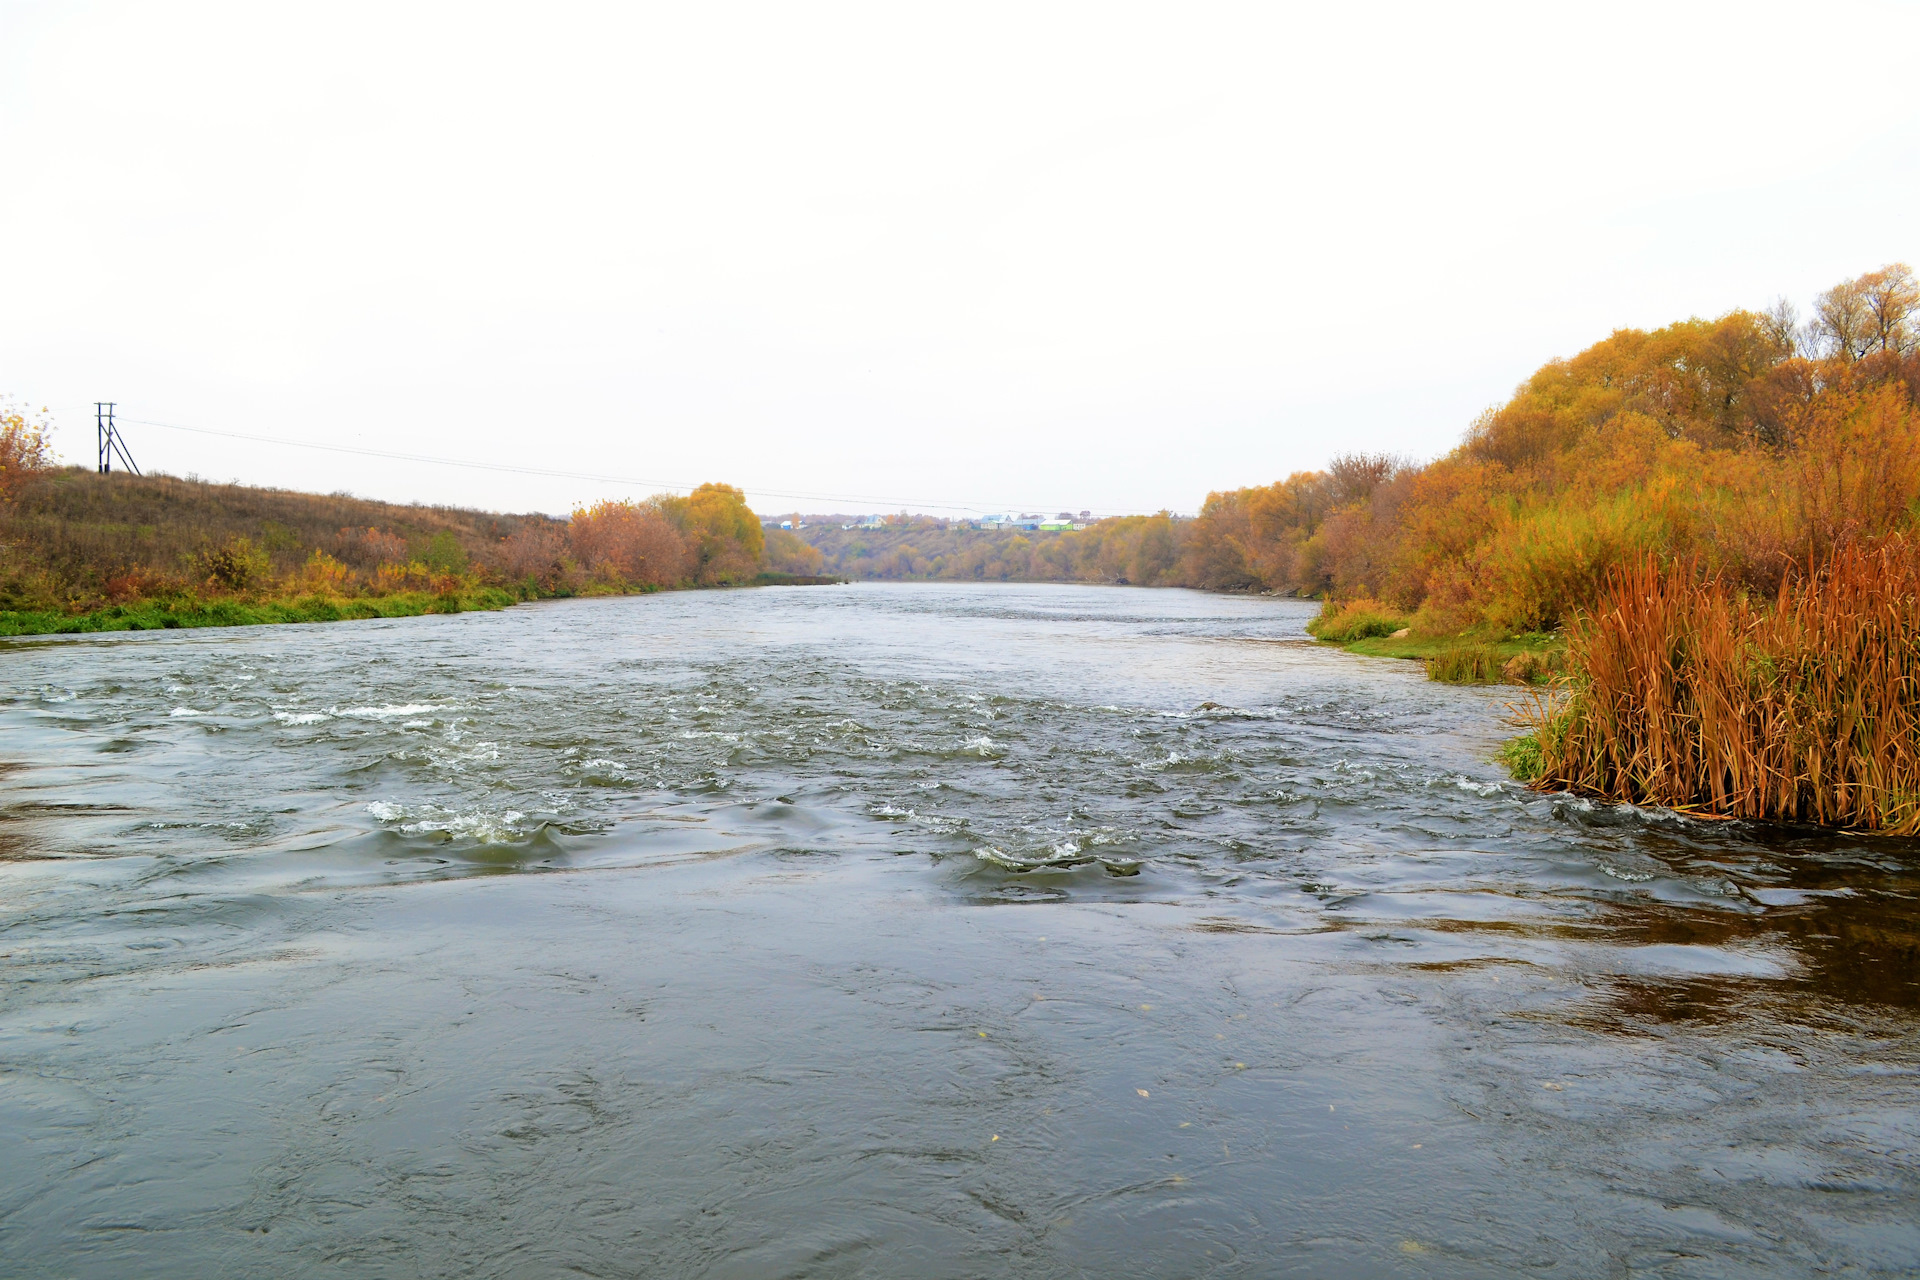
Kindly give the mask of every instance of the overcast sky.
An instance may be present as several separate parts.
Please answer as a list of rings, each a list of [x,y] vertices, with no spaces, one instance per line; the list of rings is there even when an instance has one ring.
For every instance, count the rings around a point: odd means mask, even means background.
[[[1195,510],[1209,490],[1270,481],[1352,449],[1436,456],[1535,367],[1611,332],[1793,297],[1920,251],[1920,97],[1912,89],[1920,5],[1312,5],[784,4],[0,3],[0,391],[51,410],[66,459],[92,463],[94,400],[116,399],[136,460],[149,469],[386,498],[562,512],[577,502],[717,479],[743,485],[757,510]],[[583,473],[598,479],[523,475],[328,453],[165,429],[142,422]]]

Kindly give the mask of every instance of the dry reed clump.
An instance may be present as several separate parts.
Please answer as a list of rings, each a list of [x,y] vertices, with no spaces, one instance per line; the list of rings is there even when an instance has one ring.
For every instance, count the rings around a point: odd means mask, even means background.
[[[1876,544],[1846,546],[1797,581],[1784,583],[1772,604],[1739,593],[1681,561],[1662,567],[1650,556],[1613,572],[1601,602],[1569,634],[1569,688],[1528,712],[1539,751],[1526,770],[1535,786],[1742,818],[1797,822],[1908,834],[1920,833],[1920,545],[1894,534]]]

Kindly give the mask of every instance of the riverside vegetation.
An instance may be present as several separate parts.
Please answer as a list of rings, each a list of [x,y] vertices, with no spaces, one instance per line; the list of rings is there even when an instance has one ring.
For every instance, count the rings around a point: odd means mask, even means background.
[[[789,534],[764,533],[737,488],[709,483],[686,497],[658,497],[645,502],[601,502],[573,513],[572,520],[380,503],[338,494],[325,496],[156,475],[144,477],[53,466],[44,424],[9,406],[0,416],[0,635],[329,620],[496,608],[529,599],[813,579],[820,557]]]
[[[1504,404],[1481,415],[1455,450],[1425,466],[1386,455],[1351,455],[1269,485],[1211,493],[1196,517],[1128,516],[1098,521],[1079,531],[1013,534],[969,532],[923,517],[895,517],[880,531],[811,527],[804,536],[824,551],[826,570],[853,577],[1095,581],[1302,594],[1334,602],[1319,630],[1330,638],[1378,641],[1406,628],[1408,645],[1463,637],[1498,646],[1553,632],[1598,603],[1612,570],[1645,554],[1692,561],[1723,584],[1769,595],[1843,547],[1911,526],[1920,492],[1920,438],[1914,408],[1920,373],[1915,347],[1916,284],[1908,268],[1896,265],[1829,289],[1803,326],[1788,304],[1676,323],[1652,332],[1625,328],[1571,358],[1547,363]]]

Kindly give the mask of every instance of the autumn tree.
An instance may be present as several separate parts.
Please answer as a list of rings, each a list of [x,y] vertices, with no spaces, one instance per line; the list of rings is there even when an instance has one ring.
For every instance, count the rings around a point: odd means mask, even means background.
[[[689,577],[690,557],[686,540],[657,503],[605,500],[573,511],[567,538],[574,560],[589,572],[624,585],[663,587],[677,584]]]
[[[49,438],[49,425],[43,415],[32,418],[10,402],[0,401],[0,501],[12,497],[30,477],[53,466],[54,458]]]
[[[1868,320],[1870,350],[1904,356],[1913,352],[1918,344],[1914,316],[1920,308],[1920,287],[1906,263],[1896,263],[1860,278],[1858,282]]]
[[[777,572],[801,575],[819,575],[824,567],[823,553],[792,532],[784,529],[765,530],[764,560],[767,568]]]
[[[1757,314],[1757,321],[1769,342],[1786,358],[1800,354],[1803,338],[1803,333],[1797,310],[1789,299],[1780,296],[1769,308]]]
[[[1916,347],[1915,311],[1920,309],[1920,288],[1907,264],[1896,263],[1834,286],[1817,298],[1812,328],[1827,353],[1845,360],[1856,360],[1878,351],[1906,355]]]
[[[523,583],[530,580],[543,588],[553,588],[562,578],[568,547],[567,540],[560,528],[542,521],[529,519],[511,534],[500,540],[491,557],[499,573],[510,582]]]
[[[1333,500],[1340,504],[1363,501],[1371,496],[1377,488],[1410,465],[1404,460],[1385,453],[1354,453],[1337,456],[1328,464],[1327,473],[1333,485]]]
[[[765,546],[763,529],[757,516],[747,506],[742,489],[723,484],[709,483],[697,487],[686,499],[671,499],[661,505],[677,522],[691,556],[693,576],[702,586],[749,581],[759,570]]]

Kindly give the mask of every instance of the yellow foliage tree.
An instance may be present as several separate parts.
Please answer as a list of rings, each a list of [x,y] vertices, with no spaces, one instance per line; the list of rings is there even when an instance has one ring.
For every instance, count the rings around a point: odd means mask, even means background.
[[[49,427],[44,417],[29,418],[27,414],[9,402],[0,402],[0,499],[12,497],[29,477],[51,467],[55,459],[48,436]]]
[[[764,534],[757,516],[748,508],[742,489],[723,484],[707,482],[677,504],[682,529],[692,550],[695,580],[704,585],[749,581],[759,571],[764,550]]]

